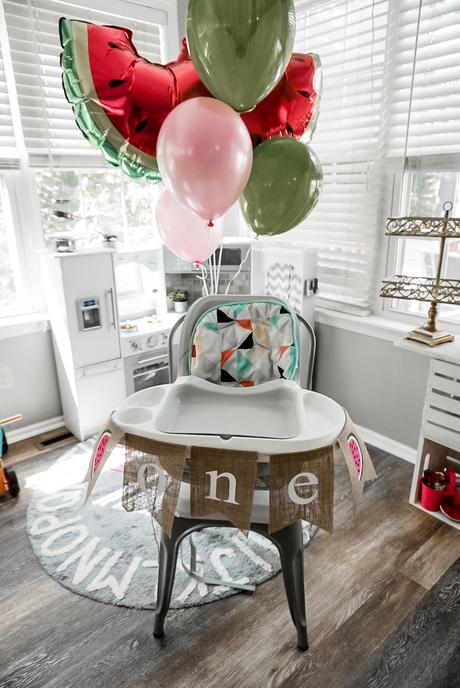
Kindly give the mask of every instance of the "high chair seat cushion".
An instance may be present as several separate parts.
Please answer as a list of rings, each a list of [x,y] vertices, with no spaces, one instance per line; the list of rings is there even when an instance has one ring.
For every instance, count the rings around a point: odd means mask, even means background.
[[[268,299],[254,302],[220,304],[205,311],[197,320],[192,335],[192,342],[189,358],[190,374],[200,377],[217,384],[248,387],[275,379],[294,379],[298,365],[298,351],[297,320],[295,314],[286,306]]]

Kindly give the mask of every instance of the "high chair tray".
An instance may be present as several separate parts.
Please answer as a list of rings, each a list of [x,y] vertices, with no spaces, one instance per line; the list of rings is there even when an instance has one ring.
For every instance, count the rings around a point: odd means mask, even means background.
[[[141,390],[123,400],[112,416],[112,421],[124,432],[161,442],[169,442],[180,445],[228,449],[238,451],[255,451],[258,455],[258,460],[263,462],[268,461],[268,455],[283,453],[306,451],[326,446],[334,441],[342,430],[345,422],[345,414],[341,406],[331,399],[319,393],[297,388],[301,417],[301,426],[299,434],[291,438],[276,438],[251,436],[224,436],[208,433],[216,431],[208,421],[205,425],[203,434],[192,433],[188,434],[164,432],[158,428],[157,421],[164,402],[170,392],[184,378],[180,378],[175,383],[155,386]],[[287,386],[295,384],[289,382]],[[263,423],[268,425],[268,420]]]
[[[298,385],[288,380],[274,380],[249,388],[240,388],[217,385],[197,377],[188,376],[179,379],[168,391],[163,400],[155,423],[158,430],[166,433],[196,435],[216,435],[224,438],[237,437],[254,437],[276,439],[289,439],[297,436],[300,432],[302,411]]]

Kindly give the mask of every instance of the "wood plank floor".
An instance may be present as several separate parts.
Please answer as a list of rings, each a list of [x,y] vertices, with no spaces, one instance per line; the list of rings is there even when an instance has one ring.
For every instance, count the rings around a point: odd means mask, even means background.
[[[41,454],[45,456],[50,455],[50,448],[43,448],[39,446],[40,440],[45,443],[53,438],[66,437],[63,439],[53,443],[53,449],[69,447],[79,441],[72,435],[65,437],[69,432],[65,426],[61,426],[55,430],[43,433],[40,435],[16,442],[10,446],[4,460],[6,466],[11,467],[15,466],[19,463],[30,459],[35,458]]]
[[[152,639],[152,613],[107,605],[81,597],[60,586],[42,570],[28,544],[24,523],[28,491],[24,490],[18,503],[3,502],[0,511],[0,688],[182,688],[355,688],[365,662],[383,643],[460,554],[460,533],[407,504],[412,466],[378,450],[372,452],[379,478],[366,489],[364,505],[356,528],[347,527],[350,515],[348,479],[342,464],[338,465],[336,485],[336,513],[338,526],[333,535],[319,532],[305,552],[307,614],[311,649],[306,653],[298,652],[280,575],[258,587],[254,595],[236,596],[196,608],[172,611],[167,619],[166,636],[161,642]],[[26,461],[17,466],[20,479],[46,468],[51,459],[41,457],[39,461]],[[441,648],[433,646],[434,661],[438,661]],[[412,688],[402,683],[398,688]]]

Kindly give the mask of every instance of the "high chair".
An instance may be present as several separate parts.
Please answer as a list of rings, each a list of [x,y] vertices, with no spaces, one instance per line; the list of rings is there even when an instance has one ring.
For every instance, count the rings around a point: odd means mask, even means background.
[[[178,376],[197,375],[216,383],[234,386],[250,386],[281,377],[299,382],[303,378],[306,388],[311,389],[316,342],[313,328],[302,318],[294,314],[286,303],[274,297],[256,296],[213,295],[199,299],[177,323],[171,332],[169,342],[170,383]],[[298,521],[274,533],[268,533],[269,509],[268,484],[255,490],[250,528],[270,539],[277,547],[280,557],[285,587],[291,616],[297,631],[298,648],[308,650],[305,605],[302,522]],[[171,537],[162,530],[160,546],[158,586],[154,628],[154,637],[163,637],[165,620],[170,604],[180,543],[188,534],[207,527],[234,527],[217,514],[203,518],[192,518],[190,512],[190,486],[185,472],[181,485]],[[258,473],[262,484],[266,478],[261,469]],[[301,337],[299,330],[299,321],[304,329]],[[180,341],[177,347],[176,339],[180,330]],[[267,464],[257,464],[262,469]]]

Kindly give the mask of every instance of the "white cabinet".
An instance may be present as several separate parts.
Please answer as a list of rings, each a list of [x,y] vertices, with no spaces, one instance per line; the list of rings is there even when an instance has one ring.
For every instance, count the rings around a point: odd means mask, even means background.
[[[100,431],[102,425],[125,397],[125,380],[123,364],[121,359],[82,368],[76,371],[76,382],[79,410],[80,434],[85,437]]]
[[[410,503],[436,518],[460,530],[460,524],[451,520],[440,511],[425,511],[420,503],[420,480],[425,469],[440,470],[446,467],[460,474],[460,344],[458,340],[432,348],[407,340],[398,340],[395,344],[399,347],[431,358],[427,382],[418,451],[414,468],[410,499]]]

